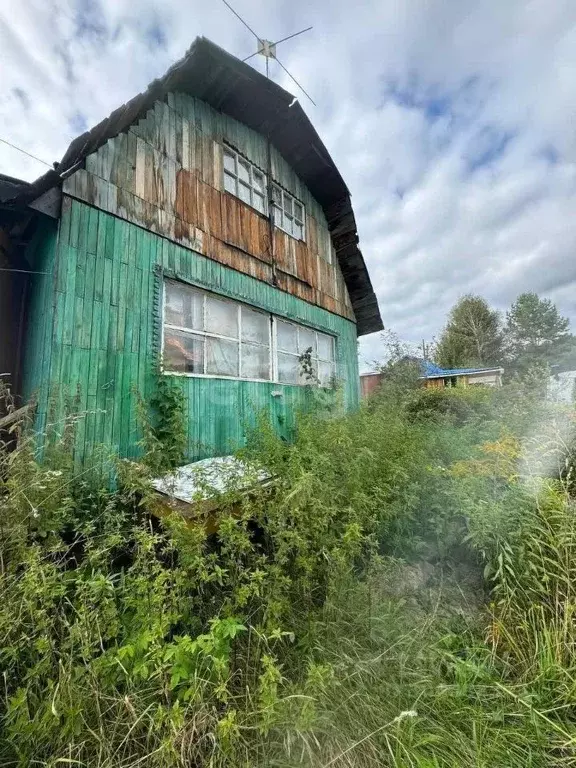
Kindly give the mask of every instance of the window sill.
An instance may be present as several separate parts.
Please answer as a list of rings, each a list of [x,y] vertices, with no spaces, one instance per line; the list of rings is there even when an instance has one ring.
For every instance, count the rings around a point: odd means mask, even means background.
[[[184,372],[168,371],[162,370],[162,375],[167,376],[172,376],[180,378],[193,378],[209,380],[214,380],[235,381],[240,383],[244,382],[251,383],[268,384],[275,387],[289,387],[302,388],[308,386],[312,386],[309,384],[297,384],[280,382],[269,379],[243,378],[222,375],[200,374]],[[316,389],[332,390],[332,387],[324,387],[317,385],[312,385]]]
[[[261,211],[232,193],[224,189],[223,194],[232,200],[236,201],[248,209],[267,221],[270,221],[270,215]],[[274,224],[274,229],[286,235],[296,242],[303,243],[305,246],[307,241],[304,239],[294,237],[293,235],[282,228]]]

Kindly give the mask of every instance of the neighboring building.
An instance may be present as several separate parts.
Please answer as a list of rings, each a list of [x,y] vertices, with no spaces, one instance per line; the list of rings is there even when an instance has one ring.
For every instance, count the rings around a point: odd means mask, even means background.
[[[479,386],[500,387],[502,384],[502,376],[505,370],[499,367],[495,368],[476,368],[444,369],[428,361],[423,361],[422,366],[422,378],[424,386],[428,388],[439,388],[461,386]]]
[[[414,363],[419,363],[421,368],[420,380],[425,388],[440,388],[460,386],[478,386],[501,387],[504,368],[478,368],[444,369],[430,362],[414,358]],[[381,372],[361,374],[360,379],[361,394],[363,398],[367,397],[377,390],[385,378],[386,374]]]
[[[376,372],[377,373],[366,373],[360,375],[360,390],[361,398],[366,398],[375,392],[380,387],[385,374]]]
[[[350,196],[341,175],[308,118],[291,94],[204,38],[198,38],[183,59],[141,93],[71,144],[60,164],[31,185],[0,177],[0,266],[21,272],[0,271],[2,326],[0,330],[0,373],[9,372],[20,397],[38,396],[38,428],[64,417],[66,397],[78,392],[79,410],[88,415],[78,423],[77,448],[82,454],[103,443],[126,457],[138,454],[137,393],[151,394],[154,367],[163,360],[163,371],[180,384],[188,405],[188,459],[227,454],[242,443],[246,426],[262,408],[268,411],[280,434],[287,434],[304,392],[300,355],[312,347],[311,358],[323,387],[340,381],[348,409],[358,405],[357,336],[382,329],[378,306],[359,246]]]

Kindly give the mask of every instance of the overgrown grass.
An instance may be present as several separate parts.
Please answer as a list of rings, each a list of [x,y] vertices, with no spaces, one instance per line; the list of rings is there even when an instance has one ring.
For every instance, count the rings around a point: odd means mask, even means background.
[[[356,413],[302,415],[294,445],[283,444],[261,421],[242,457],[275,476],[274,490],[262,489],[239,507],[240,491],[232,486],[223,499],[218,534],[209,535],[201,526],[187,526],[176,515],[158,519],[149,480],[163,449],[158,443],[140,463],[119,462],[117,490],[110,491],[102,457],[80,471],[75,468],[66,439],[44,451],[41,463],[32,437],[1,459],[0,672],[2,676],[0,759],[1,765],[170,766],[389,766],[426,768],[576,766],[574,623],[576,530],[569,469],[562,462],[572,437],[566,429],[559,440],[549,410],[527,393],[509,390],[426,393],[395,382]]]

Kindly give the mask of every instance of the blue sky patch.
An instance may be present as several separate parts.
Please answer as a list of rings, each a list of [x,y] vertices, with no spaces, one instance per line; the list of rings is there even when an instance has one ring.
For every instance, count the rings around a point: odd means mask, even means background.
[[[107,37],[107,27],[104,12],[98,0],[77,0],[75,20],[75,36],[82,38],[86,38],[101,42],[105,41]]]
[[[550,144],[545,146],[540,150],[539,155],[550,165],[555,165],[559,162],[560,158],[560,154],[556,148]]]
[[[68,124],[71,132],[76,136],[82,134],[88,130],[88,126],[87,122],[86,117],[82,112],[76,111],[68,120]]]
[[[502,158],[511,143],[515,137],[515,133],[501,130],[493,126],[484,126],[474,136],[473,143],[465,157],[467,169],[471,174],[485,166],[493,165]]]
[[[144,36],[146,40],[152,47],[165,49],[167,45],[167,37],[166,32],[159,20],[156,19],[145,29]]]

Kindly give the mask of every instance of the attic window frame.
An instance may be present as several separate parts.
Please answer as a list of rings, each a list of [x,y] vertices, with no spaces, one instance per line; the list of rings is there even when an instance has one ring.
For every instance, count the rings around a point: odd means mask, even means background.
[[[228,143],[222,143],[222,173],[223,187],[224,191],[234,196],[264,216],[268,216],[268,203],[267,196],[268,182],[266,173]],[[239,195],[239,193],[241,186],[249,190],[249,201]],[[247,167],[248,173],[248,182],[241,178],[240,166]],[[226,181],[227,177],[234,180],[235,186],[235,192],[226,187]],[[257,188],[254,182],[254,178],[256,174],[260,175],[262,179],[262,185],[261,189]],[[234,165],[233,171],[226,167],[226,157],[227,155],[233,159]],[[261,198],[262,204],[262,209],[253,203],[255,199]]]
[[[271,202],[274,225],[298,241],[306,242],[306,209],[303,203],[297,198],[274,181],[272,181],[271,188],[272,197]],[[301,235],[294,234],[294,225],[297,224],[301,229]],[[301,210],[301,216],[297,217],[295,212],[298,205]],[[292,222],[289,229],[285,224],[285,218]],[[279,200],[274,197],[275,193],[279,196]]]

